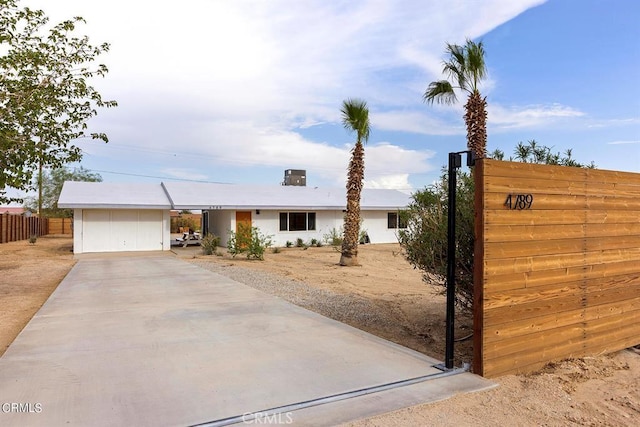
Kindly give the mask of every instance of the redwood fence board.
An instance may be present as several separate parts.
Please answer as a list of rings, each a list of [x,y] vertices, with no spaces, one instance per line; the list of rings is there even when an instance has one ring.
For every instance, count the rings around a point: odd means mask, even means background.
[[[0,214],[0,243],[4,243],[22,240],[26,240],[33,235],[40,236],[48,234],[48,218],[26,217],[22,215],[10,214]]]
[[[527,164],[483,159],[478,162],[474,171],[476,182],[476,225],[474,319],[474,372],[488,377],[535,370],[554,360],[615,351],[640,343],[640,174],[556,166]]]
[[[49,234],[58,234],[71,235],[73,230],[72,225],[72,218],[49,218]]]

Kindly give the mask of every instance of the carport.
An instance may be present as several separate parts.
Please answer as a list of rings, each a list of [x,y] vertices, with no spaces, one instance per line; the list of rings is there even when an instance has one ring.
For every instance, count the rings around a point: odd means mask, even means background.
[[[0,424],[28,426],[53,425],[221,425],[268,420],[297,425],[333,425],[424,402],[444,399],[454,394],[493,387],[494,383],[463,371],[445,373],[435,368],[436,360],[306,310],[163,253],[150,254],[117,254],[85,255],[80,260],[0,360],[0,389],[3,401],[21,403],[24,410],[0,413]]]

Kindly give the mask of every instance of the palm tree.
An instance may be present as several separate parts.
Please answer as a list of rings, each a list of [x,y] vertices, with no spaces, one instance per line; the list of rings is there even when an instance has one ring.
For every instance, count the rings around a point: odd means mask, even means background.
[[[434,102],[451,105],[457,101],[455,90],[461,90],[468,93],[468,99],[465,105],[465,113],[464,118],[467,129],[467,141],[468,147],[478,159],[486,157],[486,119],[487,115],[486,108],[486,97],[482,97],[479,91],[479,84],[486,76],[487,72],[484,59],[484,50],[482,42],[476,43],[467,38],[466,44],[462,46],[447,43],[446,51],[449,56],[448,60],[444,62],[443,72],[449,80],[441,80],[430,83],[423,96],[424,101],[431,104]]]
[[[359,240],[360,218],[360,199],[364,176],[364,144],[368,140],[370,132],[369,111],[365,101],[358,99],[348,99],[343,102],[341,110],[342,122],[345,129],[356,134],[356,142],[352,154],[348,170],[347,188],[347,204],[344,219],[344,234],[340,262],[341,266],[351,266],[358,265],[357,255]]]

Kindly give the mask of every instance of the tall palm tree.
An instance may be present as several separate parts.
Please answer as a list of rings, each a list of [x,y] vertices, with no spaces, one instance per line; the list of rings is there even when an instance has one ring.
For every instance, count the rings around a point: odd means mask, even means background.
[[[467,129],[467,140],[468,148],[473,151],[477,158],[486,158],[486,119],[487,115],[486,108],[486,97],[482,97],[479,91],[479,84],[486,76],[487,72],[484,59],[484,50],[482,42],[476,43],[467,38],[466,44],[462,46],[447,43],[446,51],[449,56],[448,60],[444,61],[443,73],[447,76],[448,80],[441,80],[430,83],[423,96],[423,100],[430,104],[434,102],[445,104],[452,104],[458,101],[454,90],[458,89],[468,93],[468,99],[465,105],[465,113],[464,118]]]
[[[370,132],[369,111],[365,101],[358,99],[348,99],[343,102],[341,110],[342,122],[345,129],[356,134],[356,142],[352,154],[348,170],[347,188],[347,204],[344,219],[344,236],[340,261],[340,265],[345,266],[358,265],[357,254],[358,250],[360,225],[360,199],[364,176],[364,144],[368,140]]]

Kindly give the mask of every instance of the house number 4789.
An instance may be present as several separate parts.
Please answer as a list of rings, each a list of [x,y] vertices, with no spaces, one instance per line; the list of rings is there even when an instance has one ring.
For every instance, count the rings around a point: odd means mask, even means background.
[[[533,202],[533,194],[509,194],[505,200],[504,204],[508,209],[515,210],[520,210],[531,209]]]

